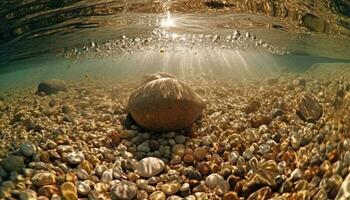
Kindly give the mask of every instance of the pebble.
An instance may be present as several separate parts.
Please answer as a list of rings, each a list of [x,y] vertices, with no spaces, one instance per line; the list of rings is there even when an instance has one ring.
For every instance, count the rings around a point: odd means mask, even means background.
[[[179,144],[184,144],[186,140],[186,137],[183,135],[176,135],[175,138],[174,137],[176,143]]]
[[[51,185],[56,183],[56,178],[55,174],[48,172],[40,172],[36,174],[32,177],[32,182],[34,186],[40,187],[46,185]]]
[[[162,192],[163,192],[167,195],[172,195],[178,192],[181,186],[179,183],[175,182],[169,182],[171,183],[166,183],[162,185],[161,186],[160,188]]]
[[[75,165],[79,164],[84,161],[85,157],[83,153],[79,151],[75,151],[77,152],[72,152],[67,155],[67,160],[69,164],[71,164]]]
[[[103,172],[107,170],[109,168],[105,165],[100,165],[100,164],[96,166],[94,172],[95,170],[95,174],[98,176],[102,176]],[[123,170],[121,169],[117,168],[119,169],[114,168],[113,171],[113,176],[114,174],[114,169],[116,169],[119,173],[119,170]],[[117,178],[116,176],[115,178]]]
[[[323,109],[321,105],[318,101],[316,97],[310,93],[304,93],[300,98],[299,103],[297,107],[297,113],[300,117],[303,120],[309,122],[314,123],[320,119],[323,113]]]
[[[22,200],[37,200],[37,195],[35,191],[28,189],[25,190],[19,193],[19,199]]]
[[[224,178],[220,175],[215,173],[210,175],[205,179],[205,183],[207,187],[208,186],[211,189],[213,189],[218,186],[218,184],[222,181],[224,181]]]
[[[50,198],[55,194],[60,195],[60,190],[58,186],[56,185],[45,185],[41,187],[40,187],[38,191],[38,195],[42,196],[46,196],[46,197]]]
[[[224,180],[223,181],[219,181],[218,185],[216,189],[216,193],[221,196],[222,196],[230,190],[230,186],[228,182]]]
[[[207,152],[204,147],[199,147],[195,149],[193,153],[194,159],[198,161],[200,161],[204,160]]]
[[[185,146],[182,144],[177,144],[173,146],[172,149],[173,154],[180,156],[182,158],[184,156],[185,152]]]
[[[290,177],[291,176],[292,181],[296,181],[301,179],[303,176],[303,172],[298,168],[297,168],[291,173]]]
[[[239,154],[237,151],[234,151],[230,153],[228,159],[228,160],[231,165],[235,165],[240,155]]]
[[[227,193],[223,196],[222,200],[239,200],[239,197],[237,193],[232,191],[231,191]]]
[[[138,188],[136,184],[132,182],[124,180],[118,183],[111,188],[111,194],[112,200],[129,200],[134,199],[135,196],[136,198]]]
[[[136,198],[139,200],[147,200],[148,199],[148,195],[147,191],[143,190],[138,190],[137,193]]]
[[[63,183],[60,187],[63,199],[66,200],[78,200],[77,188],[76,187],[73,183],[69,182],[64,182],[66,183]]]
[[[144,158],[135,165],[134,168],[135,173],[136,173],[142,177],[148,178],[149,177],[155,176],[162,172],[165,166],[164,162],[160,159],[155,157],[146,157],[148,158]]]
[[[77,184],[77,191],[79,195],[83,195],[84,196],[88,195],[91,190],[92,190],[90,186],[84,182],[82,181],[78,181]]]
[[[3,160],[3,168],[7,171],[9,172],[14,171],[18,172],[22,170],[24,167],[24,160],[22,156],[10,155]]]
[[[36,152],[36,148],[34,144],[28,141],[24,141],[26,142],[23,142],[20,146],[19,150],[22,155],[28,157],[29,157],[33,156]]]
[[[164,192],[160,191],[156,191],[152,193],[149,198],[151,200],[166,200],[166,196]]]
[[[252,159],[253,155],[253,153],[251,149],[249,148],[245,150],[242,155],[246,160],[248,160]]]

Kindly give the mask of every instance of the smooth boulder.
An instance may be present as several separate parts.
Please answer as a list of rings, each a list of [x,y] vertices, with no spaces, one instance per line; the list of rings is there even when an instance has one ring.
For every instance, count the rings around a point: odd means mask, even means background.
[[[55,94],[61,91],[66,91],[68,90],[68,86],[67,85],[64,81],[57,79],[50,79],[48,80],[42,81],[38,86],[37,93],[43,93],[47,95],[54,94]]]
[[[193,122],[199,118],[205,106],[202,99],[189,85],[182,81],[172,78],[163,78],[161,75],[160,78],[147,82],[135,90],[130,96],[128,106],[128,110],[136,123],[145,129],[160,132],[178,130],[186,128],[191,126]]]

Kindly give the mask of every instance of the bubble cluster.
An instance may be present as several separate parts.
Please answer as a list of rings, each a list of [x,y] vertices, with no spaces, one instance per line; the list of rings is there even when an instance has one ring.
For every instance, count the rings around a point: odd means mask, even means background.
[[[213,34],[180,34],[168,32],[163,29],[156,29],[147,37],[130,37],[123,35],[118,40],[111,40],[101,43],[97,43],[92,41],[84,45],[80,48],[65,49],[64,54],[64,58],[75,59],[101,58],[106,57],[111,58],[119,56],[125,56],[134,54],[134,53],[148,50],[157,51],[160,53],[167,53],[190,50],[195,52],[199,49],[205,48],[216,49],[236,49],[244,51],[248,50],[268,52],[274,54],[283,55],[288,53],[284,48],[278,47],[250,33],[250,32],[235,30],[230,34],[223,35]]]

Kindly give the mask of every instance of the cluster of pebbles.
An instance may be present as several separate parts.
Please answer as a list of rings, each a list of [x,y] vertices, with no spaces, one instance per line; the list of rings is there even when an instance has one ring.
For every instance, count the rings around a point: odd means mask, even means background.
[[[132,91],[140,82],[132,80],[115,82],[99,81],[83,81],[66,84],[59,80],[43,83],[39,92],[34,91],[5,94],[0,102],[0,199],[43,200],[109,199],[116,200],[148,199],[153,200],[175,200],[179,199],[194,200],[216,199],[231,200],[262,200],[266,199],[281,200],[310,200],[345,199],[349,198],[350,177],[348,177],[350,161],[350,143],[348,110],[350,103],[350,82],[338,79],[329,80],[311,79],[306,76],[290,74],[284,74],[279,77],[262,81],[248,81],[237,83],[216,80],[212,78],[198,77],[188,81],[195,91],[203,97],[206,103],[206,107],[201,118],[186,130],[156,133],[144,130],[128,119],[125,106]],[[44,86],[53,82],[54,87]]]

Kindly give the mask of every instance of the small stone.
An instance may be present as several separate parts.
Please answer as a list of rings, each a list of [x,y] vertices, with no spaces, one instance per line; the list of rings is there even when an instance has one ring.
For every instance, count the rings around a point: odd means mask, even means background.
[[[83,195],[84,196],[88,195],[91,190],[91,187],[87,184],[85,182],[79,181],[77,183],[77,191],[79,195]]]
[[[56,183],[56,178],[55,174],[48,172],[40,172],[36,174],[32,177],[32,182],[34,186],[40,187],[46,185],[52,185]]]
[[[171,183],[166,183],[162,185],[161,186],[160,188],[162,192],[163,192],[167,195],[172,195],[178,192],[181,186],[179,183],[175,182],[169,182]]]
[[[271,188],[269,187],[264,187],[256,191],[250,195],[249,196],[247,199],[248,200],[255,200],[260,199],[258,200],[262,199],[261,200],[265,199],[269,199],[269,198],[271,194]]]
[[[63,199],[68,200],[78,200],[78,198],[77,189],[73,183],[69,182],[66,182],[62,184],[61,187],[60,187]]]
[[[172,195],[168,197],[167,200],[181,200],[184,199],[176,195]]]
[[[218,184],[222,181],[224,181],[224,178],[220,175],[215,173],[210,175],[205,179],[205,183],[207,187],[208,186],[211,189],[213,189],[218,186]]]
[[[179,144],[184,144],[186,140],[186,137],[183,135],[176,135],[175,138],[174,137],[176,143]]]
[[[228,182],[224,180],[225,181],[219,181],[219,183],[216,189],[216,193],[221,196],[222,196],[229,191],[230,187],[229,183]]]
[[[21,192],[20,191],[19,198],[21,200],[37,200],[37,195],[35,191],[28,189],[25,190]]]
[[[14,171],[18,172],[22,170],[24,167],[24,160],[22,156],[10,155],[3,160],[3,167],[6,171],[10,172]]]
[[[184,156],[185,152],[185,146],[182,144],[177,144],[172,147],[172,152],[176,155],[180,156],[182,158]]]
[[[67,85],[64,81],[56,79],[51,79],[43,81],[38,85],[37,93],[41,93],[41,92],[47,95],[54,94],[55,94],[61,91],[66,91],[68,90],[68,86]]]
[[[95,174],[98,176],[102,176],[103,172],[107,170],[109,168],[105,165],[102,165],[100,164],[96,166],[94,172],[95,170]],[[120,170],[122,170],[121,168]],[[114,170],[113,171],[114,173]]]
[[[196,169],[198,170],[200,174],[205,175],[207,175],[210,171],[210,165],[206,162],[202,161],[204,162],[201,162],[196,165]]]
[[[309,93],[304,93],[300,98],[296,113],[299,115],[302,120],[312,123],[314,123],[320,119],[323,113],[323,109],[321,105],[318,101],[316,97]]]
[[[142,152],[146,152],[146,153],[151,151],[151,149],[149,145],[149,143],[150,142],[146,141],[137,146],[137,150]]]
[[[296,181],[301,179],[303,176],[303,172],[298,168],[297,168],[291,173],[290,177],[291,176],[292,181]]]
[[[49,198],[50,198],[55,194],[61,195],[60,194],[60,188],[59,190],[58,186],[54,185],[45,185],[41,187],[40,187],[38,191],[38,195],[45,196]]]
[[[150,146],[151,151],[155,151],[159,149],[160,145],[160,143],[158,141],[154,140],[149,140],[148,142],[149,148]]]
[[[30,157],[36,153],[36,148],[34,144],[28,141],[23,142],[20,146],[20,149],[19,150],[22,155],[28,157]]]
[[[249,148],[245,150],[242,155],[246,160],[248,160],[252,159],[253,155],[253,153],[250,148]]]
[[[111,170],[108,170],[104,171],[102,175],[100,180],[105,183],[108,183],[112,181],[113,179],[113,175]]]
[[[237,193],[232,191],[231,191],[227,193],[223,196],[223,200],[239,200],[239,197]]]
[[[111,188],[111,192],[112,200],[129,200],[134,199],[135,196],[136,198],[138,188],[136,184],[132,182],[128,181],[122,181],[118,183]]]
[[[147,157],[138,162],[134,167],[134,169],[135,173],[136,173],[142,177],[148,178],[156,175],[163,171],[163,170],[165,166],[164,162],[160,159],[155,157]]]
[[[291,146],[294,147],[292,148],[296,150],[300,147],[301,143],[301,138],[297,135],[299,134],[293,134],[291,137]]]
[[[143,190],[138,190],[137,193],[136,198],[139,200],[147,200],[148,199],[148,195],[147,191]]]
[[[183,161],[188,164],[190,164],[194,162],[194,156],[191,154],[187,154],[183,157]]]
[[[207,153],[207,152],[204,147],[199,147],[195,149],[193,154],[194,158],[198,161],[200,161],[204,160]]]
[[[144,179],[140,179],[136,180],[136,183],[138,187],[139,188],[143,190],[146,190],[148,185],[148,181]]]
[[[69,163],[70,164],[74,164],[72,165],[80,164],[83,160],[84,162],[85,157],[83,153],[79,151],[75,152],[72,152],[67,155],[67,159]]]
[[[235,165],[240,155],[237,151],[234,151],[230,153],[228,159],[228,160],[231,165]]]
[[[207,194],[204,192],[195,192],[194,195],[196,198],[196,199],[203,200],[208,200],[209,199]]]
[[[166,200],[166,196],[164,192],[160,191],[156,191],[152,193],[149,198],[151,199],[149,200]]]
[[[198,180],[198,181],[202,179],[201,173],[197,172],[199,171],[190,170],[188,174],[188,178],[191,179]]]

